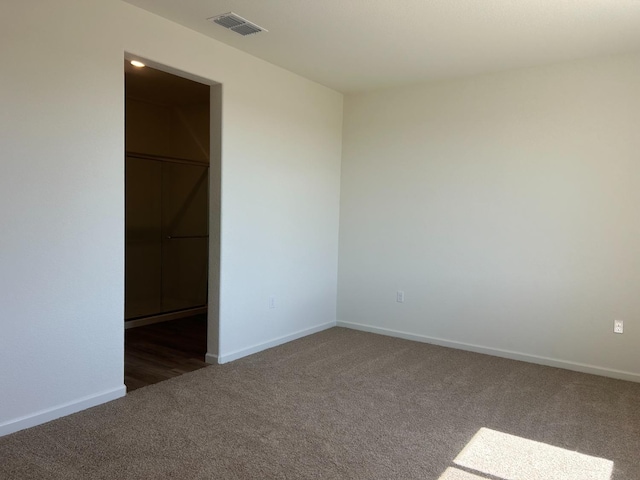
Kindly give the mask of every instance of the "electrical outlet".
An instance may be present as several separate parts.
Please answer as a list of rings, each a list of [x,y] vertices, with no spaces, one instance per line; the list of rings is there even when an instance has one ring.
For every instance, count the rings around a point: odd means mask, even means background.
[[[614,333],[618,334],[622,334],[623,332],[623,320],[614,320]]]
[[[397,302],[400,303],[404,303],[405,299],[405,296],[404,291],[397,291]]]
[[[271,295],[269,298],[269,308],[272,309],[276,308],[276,300],[274,295]]]

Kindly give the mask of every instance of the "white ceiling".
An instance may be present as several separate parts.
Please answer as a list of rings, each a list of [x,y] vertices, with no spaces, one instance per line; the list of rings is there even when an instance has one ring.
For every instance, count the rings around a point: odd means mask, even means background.
[[[131,3],[343,93],[539,65],[580,58],[640,50],[640,0],[179,0],[125,0]],[[230,11],[234,12],[270,31],[245,37],[210,22],[206,18]]]

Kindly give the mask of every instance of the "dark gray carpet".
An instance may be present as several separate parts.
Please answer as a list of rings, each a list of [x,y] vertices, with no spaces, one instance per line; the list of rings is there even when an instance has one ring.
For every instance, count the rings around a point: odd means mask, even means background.
[[[0,478],[5,479],[253,479],[279,478],[300,479],[425,479],[468,480],[476,479],[603,480],[640,479],[640,384],[616,380],[338,328],[334,328],[226,365],[208,367],[159,384],[140,389],[119,400],[35,428],[0,438]]]

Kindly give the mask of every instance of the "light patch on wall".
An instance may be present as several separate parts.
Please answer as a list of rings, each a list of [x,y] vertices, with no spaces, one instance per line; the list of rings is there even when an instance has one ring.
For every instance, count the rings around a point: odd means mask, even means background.
[[[610,480],[613,469],[613,462],[606,459],[595,457],[485,428],[481,428],[452,463],[461,468],[449,467],[438,480],[470,480],[486,478],[508,480],[522,479],[533,480]]]
[[[133,60],[129,63],[135,67],[141,68],[146,66],[145,65],[144,63],[137,60]]]

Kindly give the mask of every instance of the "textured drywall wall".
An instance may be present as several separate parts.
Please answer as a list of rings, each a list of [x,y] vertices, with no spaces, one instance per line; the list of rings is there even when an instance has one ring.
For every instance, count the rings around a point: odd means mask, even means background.
[[[549,363],[555,361],[572,368],[596,367],[590,370],[640,380],[640,214],[640,161],[640,56],[634,54],[356,95],[346,96],[342,173],[338,320],[363,328],[464,347]],[[613,319],[625,320],[625,334],[613,335]],[[396,302],[396,291],[405,291],[405,303]]]
[[[30,417],[46,420],[61,412],[69,413],[70,404],[87,405],[86,401],[101,401],[123,394],[123,278],[124,247],[123,78],[121,49],[113,38],[117,13],[114,2],[59,1],[1,2],[0,16],[0,61],[4,66],[0,91],[0,190],[3,196],[0,205],[0,313],[0,433],[27,426]]]
[[[2,76],[0,126],[2,150],[0,219],[4,232],[0,239],[0,316],[4,328],[0,337],[0,435],[123,394],[124,120],[123,56],[132,54],[221,85],[222,139],[213,142],[222,146],[222,182],[220,336],[210,331],[211,354],[236,356],[335,322],[340,161],[342,125],[342,95],[121,1],[60,1],[4,2],[0,8],[0,59],[6,67]],[[276,295],[276,309],[268,309],[268,296]],[[216,295],[210,292],[210,303],[217,303]]]
[[[222,84],[221,219],[221,252],[219,358],[223,361],[268,345],[279,339],[335,322],[337,287],[337,264],[342,117],[342,95],[128,4],[122,4],[125,50],[150,62],[170,67]],[[274,296],[276,308],[269,308],[269,296]]]

